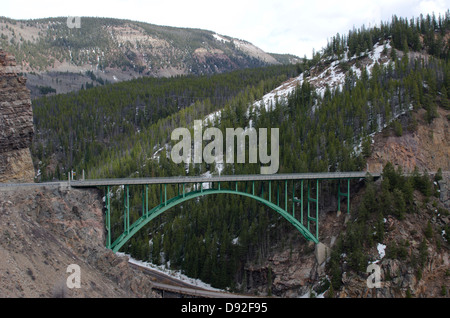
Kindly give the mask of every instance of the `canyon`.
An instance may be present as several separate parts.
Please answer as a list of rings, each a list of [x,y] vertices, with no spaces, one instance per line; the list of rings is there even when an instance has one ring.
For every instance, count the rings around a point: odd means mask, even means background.
[[[0,297],[159,297],[152,289],[152,281],[129,265],[127,257],[117,255],[105,248],[104,205],[101,191],[96,189],[81,190],[59,186],[45,186],[24,185],[12,187],[0,187],[0,234],[3,239],[0,243]],[[450,162],[449,157],[449,111],[438,107],[438,116],[431,124],[427,123],[423,109],[412,112],[418,126],[410,130],[404,127],[404,133],[399,136],[389,127],[374,136],[370,154],[367,160],[367,170],[379,172],[388,161],[410,173],[416,167],[422,172],[436,173],[440,168],[443,172],[441,180],[436,182],[440,195],[427,201],[418,191],[414,192],[414,200],[419,212],[408,214],[403,221],[389,216],[384,223],[385,241],[379,244],[394,242],[401,244],[408,242],[404,247],[408,256],[417,254],[422,241],[426,239],[426,225],[430,223],[434,236],[428,243],[425,264],[421,277],[417,277],[412,267],[400,258],[381,257],[379,249],[368,250],[371,259],[376,259],[381,267],[382,288],[372,289],[367,287],[367,273],[344,272],[341,279],[344,287],[335,292],[335,297],[437,297],[448,296],[443,287],[450,286],[448,243],[443,243],[439,229],[450,224],[448,212],[438,213],[449,209]],[[250,294],[265,295],[271,294],[282,297],[326,296],[327,260],[340,235],[346,231],[351,220],[350,216],[335,209],[336,201],[320,214],[321,245],[308,244],[301,238],[294,240],[294,245],[277,247],[265,261],[247,263],[245,267],[246,276],[245,287]],[[28,147],[34,134],[30,94],[23,77],[18,76],[14,57],[4,51],[0,51],[0,163],[0,183],[32,183],[35,175]],[[72,263],[81,267],[81,288],[69,288],[66,283],[69,276],[67,269]],[[352,205],[357,206],[362,197],[362,185],[356,185]]]

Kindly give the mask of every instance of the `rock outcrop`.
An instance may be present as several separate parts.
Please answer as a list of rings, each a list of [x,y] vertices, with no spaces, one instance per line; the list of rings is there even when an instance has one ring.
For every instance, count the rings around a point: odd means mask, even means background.
[[[448,216],[434,214],[432,204],[427,204],[425,209],[416,214],[407,214],[405,220],[398,220],[394,218],[389,218],[386,223],[385,242],[388,249],[395,242],[398,251],[395,257],[388,255],[381,257],[375,249],[369,256],[376,259],[383,258],[376,262],[380,269],[380,285],[376,288],[369,288],[367,284],[369,273],[356,273],[352,271],[346,271],[342,277],[342,287],[334,296],[341,298],[358,298],[362,297],[377,298],[403,298],[407,297],[426,298],[449,297],[448,290],[450,283],[449,267],[450,261],[448,246],[442,243],[436,244],[440,239],[441,233],[435,229],[442,228],[443,224],[448,223]],[[433,234],[427,238],[425,234],[425,227],[429,220],[434,228]]]
[[[118,297],[159,297],[152,289],[151,279],[141,272],[130,267],[127,256],[118,256],[104,246],[104,222],[101,195],[100,191],[91,189],[81,190],[76,189],[66,190],[56,187],[18,186],[14,187],[0,187],[0,260],[0,298],[31,297],[42,297],[46,298],[59,297],[69,298]],[[80,288],[68,286],[67,281],[72,282],[68,269],[72,264],[80,266]]]
[[[412,172],[416,167],[422,172],[437,172],[440,167],[444,171],[450,171],[450,145],[447,140],[450,140],[450,124],[447,118],[450,112],[442,108],[438,108],[439,117],[434,119],[433,124],[427,124],[424,118],[425,114],[425,109],[421,109],[415,114],[418,124],[417,129],[413,132],[408,131],[405,128],[402,136],[396,136],[393,134],[386,136],[382,133],[376,135],[372,153],[367,162],[367,170],[371,172],[382,172],[383,168],[387,162],[391,162],[394,166],[401,166],[404,172]]]
[[[32,182],[34,177],[34,170],[29,148],[31,144],[34,132],[32,108],[30,96],[30,92],[26,87],[26,78],[17,75],[16,70],[16,62],[13,56],[1,50],[0,51],[0,182]]]

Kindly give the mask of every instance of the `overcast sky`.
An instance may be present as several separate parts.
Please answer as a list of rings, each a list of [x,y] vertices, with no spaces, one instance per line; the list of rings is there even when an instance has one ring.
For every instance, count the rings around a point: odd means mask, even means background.
[[[146,22],[161,25],[207,29],[223,35],[227,35],[249,41],[267,52],[274,53],[290,53],[301,57],[306,56],[311,57],[313,49],[319,50],[326,45],[327,39],[339,33],[346,34],[354,27],[379,25],[380,21],[389,21],[394,14],[400,17],[410,18],[433,13],[444,15],[449,8],[450,0],[379,0],[375,1],[361,0],[356,1],[344,0],[228,0],[224,1],[204,0],[112,0],[104,1],[82,0],[61,1],[49,0],[0,0],[0,15],[16,19],[23,19],[70,16],[112,17]]]

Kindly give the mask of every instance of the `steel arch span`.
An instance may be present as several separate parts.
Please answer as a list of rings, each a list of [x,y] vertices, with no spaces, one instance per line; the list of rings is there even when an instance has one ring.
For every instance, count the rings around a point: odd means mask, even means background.
[[[228,190],[207,189],[202,191],[200,190],[188,192],[183,195],[179,195],[155,207],[143,215],[130,226],[126,225],[124,232],[108,247],[115,252],[119,251],[122,246],[135,234],[143,227],[159,215],[184,202],[199,197],[214,194],[231,194],[249,197],[258,201],[277,212],[281,215],[289,222],[308,240],[318,243],[318,238],[312,233],[298,220],[282,208],[279,206],[267,200],[253,194],[238,191]],[[108,228],[108,234],[110,231]]]
[[[143,227],[159,215],[184,202],[203,196],[219,194],[232,194],[251,198],[263,204],[281,215],[299,231],[304,238],[315,243],[319,243],[319,192],[321,180],[339,180],[337,192],[338,200],[338,210],[340,210],[341,198],[346,198],[347,204],[347,214],[350,210],[350,179],[363,179],[367,177],[367,172],[350,172],[348,173],[319,173],[297,174],[263,175],[238,175],[234,176],[155,178],[94,180],[72,182],[71,187],[105,187],[105,205],[106,247],[116,252]],[[111,243],[111,186],[123,186],[123,232],[115,241]],[[130,226],[130,185],[137,185],[142,186],[142,215]],[[150,209],[148,200],[149,186],[157,184],[160,188],[160,204]],[[172,198],[167,199],[167,185],[177,185],[178,193]],[[341,193],[341,180],[345,183],[345,190]],[[300,206],[300,213],[296,213],[296,207]],[[308,206],[304,216],[304,205]],[[224,188],[224,183],[229,184],[228,188]],[[203,188],[203,184],[209,184],[207,188]],[[186,184],[190,185],[189,190],[186,189]],[[371,175],[376,178],[381,175]],[[254,182],[259,182],[256,188]]]

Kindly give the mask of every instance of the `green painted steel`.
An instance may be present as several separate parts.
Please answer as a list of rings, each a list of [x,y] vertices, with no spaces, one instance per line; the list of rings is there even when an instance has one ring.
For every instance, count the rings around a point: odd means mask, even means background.
[[[307,210],[307,228],[309,232],[310,230],[310,222],[312,221],[315,223],[316,227],[316,237],[318,237],[319,216],[319,212],[318,214],[319,208],[319,180],[316,180],[316,197],[315,199],[310,196],[311,186],[310,182],[308,182],[307,203],[308,203]],[[316,205],[316,212],[315,217],[312,217],[310,211],[310,203],[315,203]]]
[[[363,173],[351,173],[305,174],[291,174],[267,176],[254,175],[216,177],[212,178],[186,177],[176,179],[170,178],[147,178],[136,180],[124,179],[121,185],[119,179],[102,180],[97,185],[95,179],[76,183],[70,186],[81,187],[104,186],[105,192],[105,207],[106,247],[116,252],[140,229],[162,213],[186,201],[202,196],[218,194],[232,194],[249,197],[265,205],[280,214],[300,232],[306,239],[315,243],[319,242],[319,180],[338,180],[338,210],[340,211],[342,197],[347,197],[347,213],[350,213],[350,179],[362,179]],[[123,190],[123,233],[111,244],[111,186],[121,186]],[[142,216],[130,225],[130,185],[142,187]],[[149,188],[150,184],[159,185],[159,192],[160,204],[149,210]],[[177,187],[176,196],[168,199],[167,188],[168,183]],[[347,180],[347,192],[341,192],[341,180]],[[280,195],[282,191],[282,182],[284,182],[284,204],[280,202]],[[290,199],[291,207],[289,203],[288,182],[292,182],[292,191]],[[230,184],[230,189],[225,189],[220,182],[226,182]],[[186,192],[186,184],[192,184],[192,191]],[[296,218],[296,208],[300,204],[300,216]],[[247,181],[251,181],[251,191],[247,191]],[[307,204],[307,213],[304,220],[304,203]],[[255,189],[255,182],[260,182],[260,190]],[[211,187],[205,189],[202,184],[206,182]],[[265,183],[267,183],[268,193],[265,198]],[[304,190],[306,190],[306,197],[304,202]],[[298,191],[300,191],[300,199],[297,198]],[[276,204],[274,198],[272,194],[276,194]],[[300,181],[300,188],[296,187]]]
[[[145,213],[121,234],[109,247],[115,252],[119,251],[122,246],[136,233],[149,222],[164,212],[183,202],[202,196],[214,194],[226,194],[224,193],[246,196],[259,201],[280,214],[298,230],[306,239],[317,243],[319,242],[317,233],[315,235],[305,228],[303,224],[284,209],[261,197],[248,193],[234,190],[216,189],[204,189],[202,190],[196,190],[183,194],[170,199],[153,208],[151,211],[145,211]]]
[[[70,182],[70,187],[84,187],[113,186],[121,186],[126,184],[133,185],[158,184],[181,184],[185,183],[218,182],[233,182],[237,181],[241,182],[246,181],[261,181],[265,182],[270,180],[274,181],[295,180],[335,180],[362,179],[367,178],[368,172],[329,172],[327,173],[292,173],[288,174],[258,175],[228,175],[204,177],[187,177],[189,176],[177,177],[136,178],[108,179],[97,179],[75,180]],[[381,177],[381,173],[374,173],[369,175],[375,178]]]

